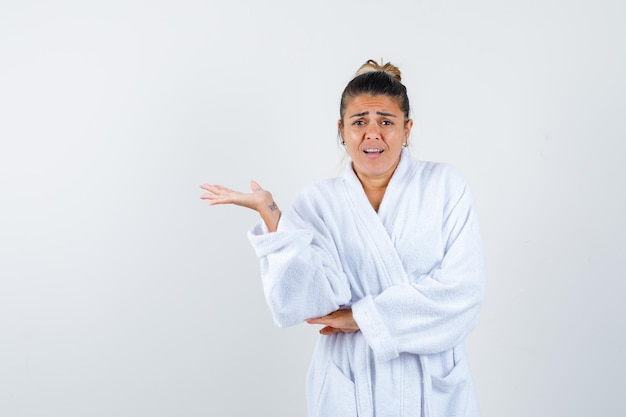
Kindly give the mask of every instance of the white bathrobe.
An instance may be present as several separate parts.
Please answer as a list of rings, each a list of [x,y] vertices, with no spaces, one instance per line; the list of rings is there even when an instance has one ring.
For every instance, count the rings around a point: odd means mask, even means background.
[[[458,171],[448,164],[416,161],[405,148],[377,213],[372,207],[350,163],[342,177],[323,180],[308,186],[299,193],[288,211],[283,214],[276,232],[270,233],[261,221],[251,228],[248,236],[260,260],[264,294],[277,326],[284,327],[302,323],[305,319],[323,316],[341,308],[351,308],[360,332],[319,337],[307,377],[307,402],[309,417],[400,417],[479,416],[479,411],[462,343],[476,325],[484,296],[484,266],[477,218],[468,186]]]

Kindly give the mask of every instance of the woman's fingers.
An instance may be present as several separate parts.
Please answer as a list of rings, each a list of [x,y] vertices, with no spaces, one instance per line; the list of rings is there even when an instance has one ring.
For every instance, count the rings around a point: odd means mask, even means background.
[[[209,192],[202,195],[201,198],[207,198],[211,196],[222,196],[237,193],[239,192],[220,185],[206,184],[202,184],[201,188]]]
[[[201,188],[214,194],[221,195],[232,193],[242,194],[235,190],[222,186],[218,184],[202,184]],[[255,181],[250,181],[250,187],[253,192],[257,192],[263,190],[259,184]]]
[[[223,186],[215,184],[202,184],[201,188],[215,194],[221,194],[225,193],[234,192],[236,191]]]
[[[220,185],[214,184],[204,184],[200,187],[209,193],[205,193],[200,196],[200,199],[209,200],[209,205],[234,203],[236,198],[240,193],[236,191]]]
[[[319,331],[320,334],[325,335],[331,335],[335,333],[339,333],[343,331],[340,329],[329,326],[326,326]]]
[[[253,179],[250,183],[250,187],[253,192],[261,191],[262,190],[261,186],[255,181]]]
[[[337,310],[325,316],[315,318],[307,319],[306,322],[310,324],[319,324],[326,325],[337,324],[338,318]]]
[[[233,202],[232,198],[226,197],[226,196],[211,194],[207,194],[206,197],[202,197],[203,199],[208,200],[209,200],[209,205],[222,204],[232,203]]]

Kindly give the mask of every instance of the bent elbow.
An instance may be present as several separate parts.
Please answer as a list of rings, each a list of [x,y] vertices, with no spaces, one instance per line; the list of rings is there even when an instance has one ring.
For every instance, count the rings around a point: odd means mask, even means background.
[[[278,312],[273,312],[273,321],[275,326],[279,328],[287,328],[292,327],[303,322],[304,320],[297,319],[292,315],[284,313]]]

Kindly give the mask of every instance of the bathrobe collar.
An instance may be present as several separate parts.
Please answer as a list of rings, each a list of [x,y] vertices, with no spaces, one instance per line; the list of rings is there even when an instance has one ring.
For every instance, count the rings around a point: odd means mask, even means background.
[[[398,206],[397,202],[401,200],[407,183],[409,178],[412,177],[417,167],[417,161],[413,159],[408,149],[404,148],[400,155],[400,160],[390,180],[379,208],[378,213],[376,213],[367,199],[361,183],[353,168],[352,160],[348,165],[345,170],[343,177],[346,182],[352,186],[360,188],[361,194],[360,200],[365,200],[371,209],[370,211],[377,215],[380,219],[385,220],[395,213]]]
[[[352,163],[348,164],[343,176],[343,183],[352,213],[373,246],[372,250],[378,253],[381,261],[387,266],[383,269],[388,272],[388,285],[395,285],[407,283],[408,279],[404,267],[393,243],[393,228],[398,222],[394,220],[395,214],[402,203],[402,194],[406,192],[406,185],[411,183],[409,179],[413,174],[417,166],[417,162],[411,156],[407,149],[403,149],[399,163],[390,180],[378,212],[373,209],[357,176],[352,167]]]

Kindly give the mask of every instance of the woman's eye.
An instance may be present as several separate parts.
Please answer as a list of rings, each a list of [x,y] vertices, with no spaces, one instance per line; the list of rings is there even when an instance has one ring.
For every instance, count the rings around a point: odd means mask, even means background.
[[[388,120],[385,120],[381,122],[381,124],[387,126],[392,125],[392,122]]]
[[[354,122],[353,125],[357,126],[361,126],[365,124],[366,123],[362,120],[358,120]]]

